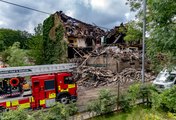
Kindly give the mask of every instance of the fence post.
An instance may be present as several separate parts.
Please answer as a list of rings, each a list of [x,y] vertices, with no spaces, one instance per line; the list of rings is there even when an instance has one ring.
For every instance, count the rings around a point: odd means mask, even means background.
[[[118,86],[117,93],[117,109],[118,111],[119,103],[120,91],[120,82],[119,81],[121,80],[118,80],[118,84],[117,88]]]

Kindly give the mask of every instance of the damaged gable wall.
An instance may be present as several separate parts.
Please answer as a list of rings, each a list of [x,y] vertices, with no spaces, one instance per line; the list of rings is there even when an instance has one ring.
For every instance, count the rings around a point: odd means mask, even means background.
[[[64,30],[63,41],[65,41],[66,42],[68,47],[67,51],[68,55],[68,58],[72,58],[76,56],[74,55],[79,52],[76,52],[81,50],[84,55],[84,53],[83,51],[87,52],[88,51],[92,51],[95,47],[96,49],[96,45],[99,45],[101,42],[101,37],[105,35],[105,31],[95,26],[85,23],[74,18],[70,17],[66,15],[61,11],[60,12],[56,12],[54,15],[53,13],[54,21],[52,28],[51,28],[49,33],[49,37],[51,40],[55,40],[56,38],[56,30],[58,25],[60,24],[62,25]]]
[[[57,12],[54,14],[57,14],[61,21],[64,27],[65,31],[65,35],[67,39],[67,41],[68,43],[73,45],[73,47],[81,47],[85,48],[86,47],[91,47],[89,46],[93,47],[100,41],[101,37],[105,35],[105,33],[102,29],[98,28],[97,27],[83,22],[73,18],[66,15],[60,11],[61,12]]]
[[[46,64],[61,63],[66,62],[67,54],[67,46],[65,41],[64,40],[64,29],[62,24],[59,19],[57,15],[53,14],[44,21],[43,26],[43,40],[44,56],[44,64]]]

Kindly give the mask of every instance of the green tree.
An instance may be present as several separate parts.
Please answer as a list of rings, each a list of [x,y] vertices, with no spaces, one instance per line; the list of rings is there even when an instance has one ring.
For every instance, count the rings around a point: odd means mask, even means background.
[[[43,60],[44,56],[43,58],[44,51],[43,48],[44,50],[43,43],[43,38],[42,31],[43,33],[43,28],[42,24],[38,24],[38,26],[34,28],[35,33],[34,36],[33,35],[29,41],[28,39],[28,45],[29,49],[30,49],[28,53],[29,57],[33,60],[35,64],[40,65],[38,64],[43,64]]]
[[[21,49],[20,48],[20,44],[19,42],[15,42],[14,44],[5,50],[2,54],[3,58],[4,58],[4,62],[10,65],[11,66],[23,66],[31,64],[29,63],[27,55],[25,50]]]
[[[175,54],[176,48],[176,41],[175,43],[176,37],[176,18],[175,20],[176,14],[176,2],[173,0],[168,0],[170,1],[164,0],[160,1],[154,0],[149,0],[148,2],[150,12],[151,10],[151,15],[148,19],[152,22],[150,22],[152,26],[151,30],[149,31],[151,35],[151,38],[149,42],[148,43],[148,55],[154,60],[155,60],[157,64],[159,60],[162,66],[163,65],[168,65],[172,66],[173,64],[175,67],[176,63],[176,52]]]
[[[132,21],[128,23],[127,26],[127,31],[126,35],[124,39],[126,40],[124,41],[131,42],[135,42],[136,41],[137,42],[142,40],[142,24],[138,22],[134,21]]]
[[[34,28],[35,34],[35,36],[40,35],[44,34],[43,33],[43,25],[41,23],[37,25],[38,26]]]
[[[142,8],[142,1],[144,0],[127,0],[126,4],[129,5],[131,11],[138,11],[136,10],[141,11],[142,10],[141,6]]]
[[[175,54],[176,48],[176,41],[175,43],[176,35],[176,4],[175,0],[161,0],[163,1],[157,0],[147,0],[147,31],[149,35],[149,37],[147,41],[147,54],[149,58],[154,62],[152,63],[157,63],[157,67],[158,65],[159,67],[158,62],[160,62],[160,65],[163,66],[176,65],[176,52]],[[142,13],[142,0],[127,0],[127,4],[130,6],[132,11],[136,11],[137,15],[136,15],[138,19],[142,22],[141,19],[143,14]]]
[[[27,44],[29,40],[32,36],[31,34],[26,31],[19,31],[18,29],[18,31],[20,35],[19,41],[17,42],[20,42],[20,48],[23,49],[28,49],[28,45]]]
[[[43,36],[40,35],[34,36],[28,41],[28,45],[30,49],[29,48],[28,55],[34,63],[38,65],[43,64],[43,50],[44,52],[43,47]]]
[[[14,43],[15,42],[20,42],[20,48],[25,49],[27,49],[27,45],[26,44],[28,40],[31,36],[32,35],[25,31],[21,31],[17,30],[19,31],[8,29],[2,29],[4,28],[0,29],[0,51],[2,51],[9,47],[10,45],[11,47]]]

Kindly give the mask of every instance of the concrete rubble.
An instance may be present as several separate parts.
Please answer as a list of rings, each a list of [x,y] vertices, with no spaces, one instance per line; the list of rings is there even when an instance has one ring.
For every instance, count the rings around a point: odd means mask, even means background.
[[[141,71],[131,68],[127,68],[122,71],[123,72],[118,73],[114,73],[110,70],[106,69],[102,67],[96,67],[84,66],[80,68],[79,69],[77,72],[77,84],[80,86],[88,88],[92,88],[102,86],[108,86],[113,84],[117,84],[120,83],[122,85],[131,83],[138,82],[141,80]],[[147,82],[154,80],[155,76],[149,72],[150,73],[146,73],[145,76],[146,79],[144,80]]]
[[[82,60],[82,61],[77,69],[76,73],[77,75],[76,77],[78,85],[84,87],[88,88],[92,88],[102,86],[107,86],[120,83],[122,85],[141,81],[141,52],[138,50],[133,50],[129,49],[121,50],[117,47],[104,47],[100,49],[98,50],[100,51],[92,51],[86,59]],[[149,69],[145,74],[145,81],[148,82],[154,80],[155,76]],[[118,69],[118,68],[114,71],[115,70],[111,68],[117,65],[112,64],[114,61],[118,61],[118,67],[123,67]],[[113,61],[106,61],[101,63],[102,59],[105,59],[111,60]],[[101,59],[95,59],[101,56],[103,58]],[[134,63],[138,62],[138,66]],[[124,68],[123,64],[127,65]],[[148,64],[146,61],[146,66],[148,66]],[[94,63],[95,64],[91,64],[89,63]],[[128,65],[126,64],[131,63]]]

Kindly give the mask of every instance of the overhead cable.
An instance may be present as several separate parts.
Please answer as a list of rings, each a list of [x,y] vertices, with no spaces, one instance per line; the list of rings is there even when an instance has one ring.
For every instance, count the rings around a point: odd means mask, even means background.
[[[45,14],[51,15],[52,14],[44,11],[39,10],[29,7],[21,5],[14,3],[3,0],[0,0],[0,2],[1,2],[9,4],[23,8],[31,10]]]

